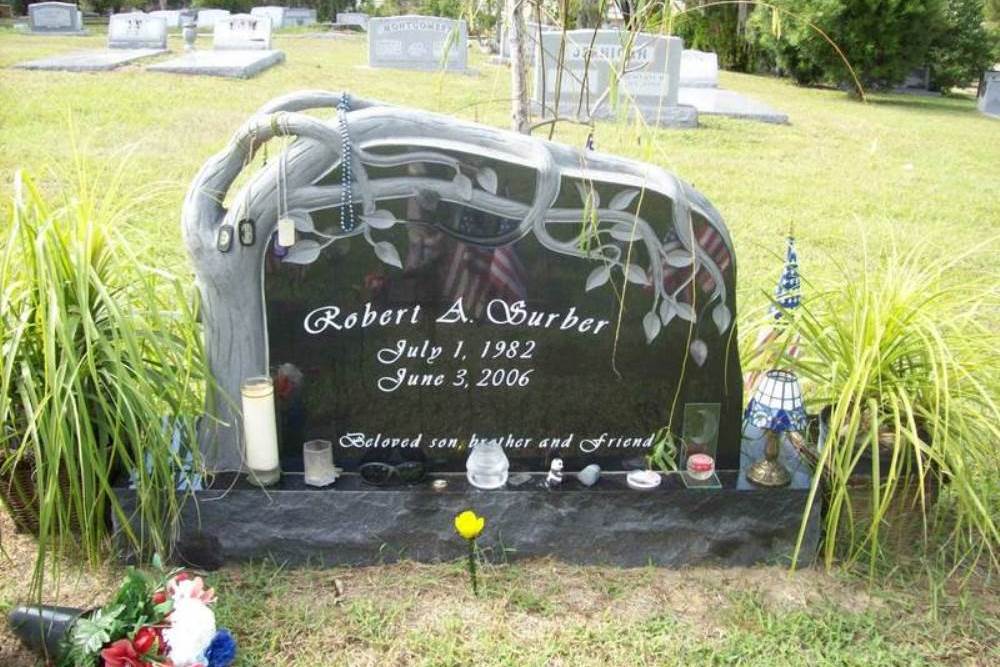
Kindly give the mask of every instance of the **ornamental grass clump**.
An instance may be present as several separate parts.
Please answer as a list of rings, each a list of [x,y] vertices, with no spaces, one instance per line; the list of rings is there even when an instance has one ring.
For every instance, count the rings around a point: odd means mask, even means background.
[[[198,452],[180,452],[175,441],[195,442],[192,417],[201,413],[205,365],[190,287],[166,270],[147,265],[134,254],[122,235],[128,232],[128,199],[118,188],[122,170],[92,174],[81,168],[69,193],[60,198],[47,198],[29,177],[19,173],[0,249],[0,483],[7,484],[15,471],[29,469],[32,489],[18,489],[22,507],[32,514],[38,545],[34,584],[39,585],[49,553],[72,546],[95,563],[106,553],[112,516],[122,527],[122,539],[141,552],[169,552],[170,531],[182,502],[175,493],[179,470],[198,468]],[[136,481],[135,515],[126,514],[112,487],[130,476]]]
[[[810,452],[816,466],[808,505],[824,502],[824,562],[829,566],[837,559],[850,563],[866,558],[871,576],[878,564],[905,551],[927,557],[947,556],[952,566],[976,564],[995,570],[1000,562],[1000,495],[996,491],[1000,477],[1000,359],[999,355],[1000,282],[990,260],[998,246],[996,238],[984,240],[976,250],[947,259],[923,249],[891,249],[874,258],[866,253],[861,270],[844,271],[839,283],[825,292],[811,285],[780,340],[779,366],[791,368],[802,378],[811,413],[826,409],[826,436],[818,451]],[[901,522],[915,517],[917,529],[900,540],[891,537]],[[801,351],[798,355],[788,354],[794,341]]]

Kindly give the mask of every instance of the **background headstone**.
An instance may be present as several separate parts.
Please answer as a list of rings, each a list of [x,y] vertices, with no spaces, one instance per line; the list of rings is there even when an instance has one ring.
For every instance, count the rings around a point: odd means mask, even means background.
[[[78,34],[83,31],[82,20],[82,14],[78,9],[76,4],[59,2],[44,2],[28,5],[30,30],[35,33],[60,34]]]
[[[284,16],[283,27],[298,26],[305,26],[317,24],[317,9],[297,7],[286,8]]]
[[[266,17],[270,19],[272,28],[277,29],[284,27],[284,19],[287,8],[278,6],[259,6],[251,8],[250,15],[257,17]]]
[[[977,99],[978,109],[985,114],[1000,117],[1000,71],[988,71],[984,73],[978,92]]]
[[[148,13],[150,16],[162,18],[166,21],[168,30],[177,30],[182,28],[186,17],[186,12],[183,10],[156,10]]]
[[[218,20],[215,24],[213,38],[213,48],[219,50],[270,50],[272,33],[270,19],[265,16],[253,16],[249,14],[238,14]]]
[[[138,12],[125,14],[115,14],[110,17],[108,32],[108,47],[126,49],[166,49],[167,41],[167,26],[166,19]]]
[[[697,124],[697,113],[691,108],[678,106],[678,92],[683,43],[679,37],[667,37],[645,33],[631,33],[614,29],[569,31],[565,33],[566,42],[558,105],[556,109],[556,85],[558,70],[558,58],[563,32],[545,32],[534,65],[533,104],[547,116],[557,114],[600,118],[612,116],[616,109],[640,112],[647,121],[665,125],[691,126]],[[617,85],[613,86],[613,79],[620,71],[625,71]],[[628,64],[622,65],[626,50],[629,54]],[[618,100],[610,99],[617,90]]]
[[[238,14],[219,19],[213,28],[213,50],[192,50],[179,57],[149,66],[148,71],[238,78],[250,78],[284,61],[285,56],[283,52],[271,49],[271,23],[267,17],[247,14]]]
[[[717,87],[719,71],[718,58],[717,53],[686,49],[682,53],[680,77],[680,87]]]
[[[510,45],[508,39],[507,24],[498,21],[496,28],[497,54],[493,59],[494,63],[509,64],[510,58]],[[528,66],[534,65],[538,42],[539,24],[529,21],[526,23],[525,38],[525,61]],[[542,31],[561,31],[561,28],[549,25],[542,25]]]
[[[435,17],[409,15],[370,19],[368,26],[369,66],[374,67],[427,70],[444,69],[454,71],[465,71],[467,66],[468,37],[466,21]]]
[[[357,27],[364,31],[367,30],[370,18],[368,14],[357,12],[338,12],[336,15],[336,23],[338,27]]]
[[[229,17],[231,13],[227,10],[215,9],[200,9],[197,14],[197,28],[200,30],[206,30],[213,29],[216,23],[220,20]]]
[[[930,68],[926,66],[911,69],[900,85],[895,90],[899,92],[924,93],[930,92],[931,85],[930,74]]]

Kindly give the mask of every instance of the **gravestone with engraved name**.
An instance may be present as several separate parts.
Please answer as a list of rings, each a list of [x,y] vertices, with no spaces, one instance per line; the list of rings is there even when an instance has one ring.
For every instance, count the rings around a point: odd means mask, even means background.
[[[435,17],[408,15],[382,18],[371,18],[368,24],[369,66],[376,67],[428,70],[443,69],[454,71],[465,71],[467,66],[468,37],[466,21]]]
[[[284,61],[285,56],[282,51],[271,49],[271,26],[269,18],[242,14],[237,14],[219,20],[214,26],[212,50],[195,50],[176,58],[149,66],[149,71],[241,78],[250,78],[271,67]]]
[[[32,33],[53,34],[80,34],[84,32],[81,13],[76,4],[59,2],[42,2],[28,5],[29,25]]]
[[[213,40],[213,48],[217,50],[271,50],[272,27],[271,20],[265,16],[255,16],[248,14],[237,14],[218,21],[215,25]]]
[[[717,210],[688,184],[655,166],[413,109],[386,106],[342,93],[312,90],[280,97],[261,107],[199,171],[185,198],[181,222],[200,288],[206,354],[214,380],[211,417],[199,421],[199,443],[216,475],[196,495],[204,502],[184,504],[176,552],[192,564],[272,556],[288,562],[367,564],[404,557],[424,561],[457,558],[466,546],[453,533],[454,514],[471,506],[488,519],[479,544],[504,557],[552,556],[573,561],[622,565],[772,562],[790,557],[799,533],[807,489],[737,490],[743,390],[736,333],[736,270],[731,239]],[[282,475],[269,495],[230,472],[242,468],[241,382],[264,374],[273,378]],[[676,449],[714,453],[721,473],[711,490],[669,473],[654,490],[630,490],[624,471],[673,460]],[[468,455],[488,442],[505,450],[512,472],[503,489],[473,489],[464,472]],[[304,484],[301,452],[309,439],[332,440],[336,463],[347,470],[332,486],[317,489]],[[288,138],[260,169],[252,168],[254,153],[273,139]],[[555,457],[565,460],[565,482],[551,489],[545,474]],[[593,487],[578,481],[572,473],[597,462],[604,470]],[[819,532],[811,521],[803,535],[804,561],[813,555]],[[140,500],[135,490],[119,488],[128,517]],[[403,478],[420,461],[428,479]],[[379,482],[360,470],[390,471]]]
[[[738,467],[742,388],[735,334],[735,263],[730,236],[717,211],[691,187],[655,167],[422,112],[382,108],[352,112],[347,131],[353,149],[353,219],[341,207],[341,132],[335,124],[326,132],[309,120],[295,121],[324,141],[304,143],[284,165],[265,172],[235,199],[226,221],[198,222],[219,209],[186,209],[186,223],[205,299],[209,355],[222,388],[235,398],[241,378],[267,373],[275,379],[283,470],[300,470],[302,443],[313,438],[333,441],[337,463],[352,471],[365,461],[417,457],[433,471],[463,471],[470,446],[493,439],[503,446],[515,471],[543,471],[559,455],[570,472],[594,462],[611,471],[645,466],[646,457],[676,436],[717,456],[720,468]],[[294,228],[280,245],[274,233],[278,216]],[[228,451],[232,430],[218,439]]]
[[[165,18],[153,16],[139,12],[123,14],[115,14],[110,17],[108,31],[108,48],[144,49],[166,49],[167,43],[167,23]]]
[[[546,32],[542,34],[533,69],[532,103],[544,116],[568,115],[586,118],[604,118],[619,114],[631,115],[638,112],[649,122],[667,126],[687,127],[697,125],[697,112],[691,107],[678,105],[678,93],[683,44],[680,38],[609,29],[601,30],[576,30],[565,32],[564,66],[558,67],[560,49],[564,36],[562,32]]]

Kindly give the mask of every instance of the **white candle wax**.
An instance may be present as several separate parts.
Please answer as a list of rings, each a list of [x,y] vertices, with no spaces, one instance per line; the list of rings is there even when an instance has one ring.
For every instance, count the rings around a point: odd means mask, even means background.
[[[245,449],[245,462],[250,469],[260,471],[270,471],[279,468],[279,463],[273,387],[270,378],[264,377],[246,379],[241,387]]]

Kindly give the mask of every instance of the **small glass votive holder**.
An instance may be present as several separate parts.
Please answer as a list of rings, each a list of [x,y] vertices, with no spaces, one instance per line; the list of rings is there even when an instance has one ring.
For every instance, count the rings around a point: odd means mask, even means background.
[[[304,476],[305,484],[317,487],[327,486],[335,482],[341,471],[334,466],[332,445],[330,441],[317,439],[305,442],[303,446]]]

